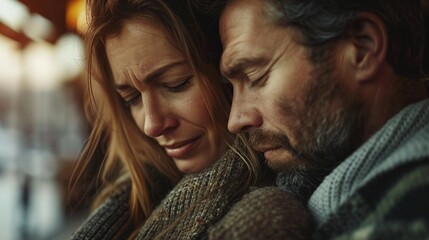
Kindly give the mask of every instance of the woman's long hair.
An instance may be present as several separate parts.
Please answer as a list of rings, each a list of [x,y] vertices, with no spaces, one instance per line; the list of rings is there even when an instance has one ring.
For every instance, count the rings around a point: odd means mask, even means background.
[[[167,37],[171,44],[181,52],[189,63],[203,93],[204,101],[209,112],[214,129],[224,140],[228,146],[239,154],[249,168],[248,178],[243,180],[243,189],[255,182],[259,175],[260,163],[242,135],[231,135],[226,128],[230,109],[230,98],[226,84],[220,80],[219,63],[221,47],[217,26],[217,18],[212,16],[206,19],[204,14],[199,14],[198,9],[189,1],[167,0],[108,0],[104,1],[87,0],[89,28],[85,38],[88,75],[88,85],[87,114],[93,127],[73,174],[73,186],[77,186],[86,180],[88,170],[94,162],[100,162],[96,165],[100,170],[100,180],[103,191],[96,202],[101,203],[117,186],[127,175],[131,182],[130,213],[134,226],[141,224],[153,211],[152,194],[158,190],[162,192],[157,186],[156,182],[147,171],[147,165],[153,166],[174,185],[182,176],[171,158],[167,156],[157,142],[141,133],[132,119],[128,110],[123,107],[124,103],[113,88],[113,79],[105,49],[105,40],[109,37],[119,34],[125,21],[134,18],[138,18],[155,22],[164,28]],[[238,151],[236,145],[245,146],[246,151]]]

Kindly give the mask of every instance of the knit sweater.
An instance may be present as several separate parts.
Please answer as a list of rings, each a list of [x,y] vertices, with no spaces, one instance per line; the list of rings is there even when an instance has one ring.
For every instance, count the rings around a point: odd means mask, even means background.
[[[232,151],[230,150],[210,168],[202,172],[195,174],[190,174],[184,177],[166,197],[154,211],[141,229],[136,239],[207,239],[207,229],[217,222],[225,215],[235,202],[239,200],[246,191],[241,189],[246,177],[247,169],[245,163]]]
[[[260,188],[252,187],[253,191],[247,194],[248,188],[241,189],[246,177],[247,169],[243,161],[232,151],[229,151],[210,168],[200,173],[188,175],[183,178],[156,208],[140,230],[135,239],[242,239],[250,240],[263,239],[308,239],[312,231],[312,220],[303,203],[299,202],[289,194],[275,187],[268,187]],[[130,186],[125,185],[105,202],[90,216],[73,237],[73,239],[89,239],[94,240],[109,239],[127,239],[132,231],[123,227],[129,217],[129,206]]]
[[[131,184],[125,185],[108,199],[91,214],[74,234],[71,239],[74,240],[82,240],[123,239],[130,233],[124,227],[127,223],[130,217],[129,212],[129,201],[131,189]]]
[[[115,189],[111,194],[108,199],[101,204],[98,208],[93,211],[87,219],[83,222],[79,228],[73,235],[71,239],[74,240],[99,240],[104,239],[108,240],[121,239],[126,239],[131,234],[133,230],[126,227],[131,219],[130,216],[129,207],[131,191],[131,181],[125,177],[117,184]],[[155,206],[159,204],[161,200],[172,187],[167,178],[157,171],[154,167],[146,166],[146,171],[160,189],[151,189],[150,197],[153,204]]]
[[[223,157],[216,162],[213,166],[197,174],[189,174],[183,178],[156,208],[140,230],[135,239],[154,239],[165,230],[165,234],[159,237],[163,239],[202,239],[207,238],[207,229],[218,221],[229,209],[248,189],[241,189],[248,173],[245,163],[233,151],[228,150]],[[72,239],[89,239],[94,240],[109,239],[127,239],[133,230],[123,228],[130,216],[129,209],[130,185],[124,185],[97,209],[92,213],[73,236]]]
[[[250,193],[243,195],[249,189],[239,190],[245,179],[246,167],[243,161],[242,162],[234,152],[230,151],[211,168],[201,173],[186,176],[167,196],[152,214],[140,231],[136,239],[243,239],[247,240],[268,239],[274,240],[279,239],[309,239],[312,233],[313,225],[311,217],[304,204],[289,194],[275,187],[254,188]]]
[[[310,239],[313,229],[313,221],[303,202],[299,201],[290,194],[276,187],[265,187],[258,188],[247,194],[227,213],[225,217],[210,229],[209,239],[216,240],[238,239],[249,240],[269,239],[272,240],[283,240],[292,239],[297,240]]]
[[[315,234],[315,239],[428,239],[429,233],[429,116],[429,100],[425,100],[404,109],[392,119],[353,154],[343,162],[329,175],[325,179],[310,198],[308,206],[316,220],[318,228]]]

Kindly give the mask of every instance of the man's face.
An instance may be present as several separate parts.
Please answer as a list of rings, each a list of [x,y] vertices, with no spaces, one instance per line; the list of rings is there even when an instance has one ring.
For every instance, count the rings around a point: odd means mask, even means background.
[[[296,31],[290,27],[277,25],[269,22],[265,16],[263,0],[239,0],[227,6],[221,18],[220,32],[224,49],[221,62],[221,70],[233,85],[234,91],[232,107],[228,127],[230,131],[236,133],[242,131],[247,133],[252,144],[259,151],[263,152],[268,163],[273,169],[281,171],[297,170],[307,172],[328,171],[353,151],[360,136],[360,106],[348,96],[344,83],[348,75],[335,61],[335,52],[327,63],[314,64],[309,60],[306,48],[298,43],[299,37]]]

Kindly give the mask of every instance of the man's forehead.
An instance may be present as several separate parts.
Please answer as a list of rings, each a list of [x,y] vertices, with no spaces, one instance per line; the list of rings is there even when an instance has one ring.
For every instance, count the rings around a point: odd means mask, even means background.
[[[220,19],[219,32],[220,30],[221,39],[223,44],[231,38],[234,38],[247,32],[251,32],[255,30],[255,26],[258,22],[258,18],[261,17],[261,0],[237,0],[233,1],[227,5]]]
[[[229,68],[229,66],[234,65],[238,59],[250,57],[247,55],[254,53],[251,48],[252,46],[252,42],[259,37],[258,30],[263,20],[261,7],[262,5],[261,0],[238,0],[228,4],[223,13],[220,20],[219,30],[224,50],[221,61],[221,69],[224,70]]]

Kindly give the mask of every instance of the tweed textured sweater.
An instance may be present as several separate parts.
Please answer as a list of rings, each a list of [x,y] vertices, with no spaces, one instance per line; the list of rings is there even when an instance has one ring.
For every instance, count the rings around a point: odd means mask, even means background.
[[[429,100],[425,100],[404,109],[392,119],[353,154],[336,168],[322,183],[310,198],[309,207],[316,220],[318,227],[315,235],[315,239],[428,239],[429,233]]]
[[[209,239],[216,240],[225,240],[229,239],[234,240],[240,239],[247,240],[263,240],[267,239],[274,240],[286,240],[290,239],[299,240],[310,239],[313,232],[313,222],[311,216],[306,208],[305,204],[295,198],[290,194],[276,187],[265,187],[258,188],[247,194],[228,212],[226,216],[209,230]]]

